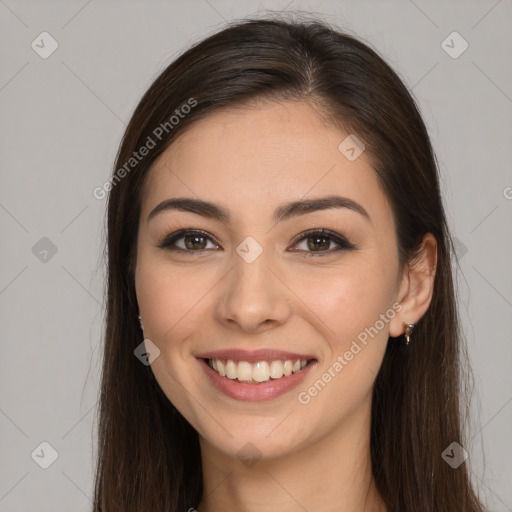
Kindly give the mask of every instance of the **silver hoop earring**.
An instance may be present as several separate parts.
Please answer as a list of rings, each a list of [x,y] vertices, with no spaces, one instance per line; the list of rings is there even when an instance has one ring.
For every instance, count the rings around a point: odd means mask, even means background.
[[[144,329],[140,313],[138,316],[138,318],[140,325],[141,330],[143,330]]]

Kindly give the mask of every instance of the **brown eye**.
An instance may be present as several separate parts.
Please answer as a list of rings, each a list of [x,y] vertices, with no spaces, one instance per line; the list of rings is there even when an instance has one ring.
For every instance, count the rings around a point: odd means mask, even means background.
[[[301,236],[294,245],[294,248],[302,244],[302,248],[291,250],[303,253],[306,256],[321,256],[344,250],[349,250],[356,249],[356,246],[347,241],[342,235],[325,229],[316,229],[301,234]],[[199,230],[179,230],[165,237],[163,241],[158,244],[158,247],[166,250],[191,253],[195,252],[197,253],[208,250],[220,248],[217,244],[213,242],[213,237],[206,232]]]
[[[197,230],[180,230],[167,236],[158,246],[159,248],[177,251],[190,252],[197,252],[213,248],[211,247],[207,247],[209,241],[211,241],[211,236],[205,232]],[[218,248],[218,246],[212,242],[213,247],[214,248]]]
[[[181,238],[186,241],[185,242],[185,247],[188,249],[192,250],[197,249],[201,250],[206,248],[206,241],[205,243],[206,238],[204,236],[200,235],[187,235]]]
[[[329,254],[343,250],[347,250],[356,249],[355,245],[351,244],[340,234],[323,229],[319,230],[313,230],[303,233],[301,237],[295,245],[295,247],[302,244],[304,248],[300,249],[294,249],[305,253],[306,256],[321,256],[325,254]],[[335,245],[334,249],[332,249],[332,245]]]
[[[313,237],[309,236],[311,237],[307,237],[308,244],[308,248],[313,251],[325,249],[328,249],[332,241],[329,237],[324,236],[320,237],[315,236]]]

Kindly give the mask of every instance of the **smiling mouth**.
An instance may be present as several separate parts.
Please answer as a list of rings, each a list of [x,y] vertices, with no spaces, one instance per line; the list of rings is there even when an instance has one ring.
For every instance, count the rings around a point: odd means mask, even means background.
[[[222,377],[243,383],[254,384],[261,384],[275,380],[283,379],[304,369],[309,364],[313,363],[317,359],[305,359],[260,361],[253,364],[246,361],[235,361],[230,359],[208,358],[203,358],[210,368]]]

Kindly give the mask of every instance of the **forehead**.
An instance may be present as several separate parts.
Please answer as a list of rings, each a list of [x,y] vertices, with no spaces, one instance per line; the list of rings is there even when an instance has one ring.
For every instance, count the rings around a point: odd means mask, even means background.
[[[363,204],[371,216],[381,214],[388,208],[386,199],[378,184],[377,178],[364,152],[352,162],[339,150],[339,146],[349,135],[326,122],[314,108],[307,103],[287,102],[257,108],[239,107],[217,112],[191,125],[155,162],[149,172],[143,199],[143,215],[159,202],[169,198],[183,196],[195,196],[227,206],[234,214],[251,218],[251,214],[273,209],[283,202],[335,194],[345,196]]]

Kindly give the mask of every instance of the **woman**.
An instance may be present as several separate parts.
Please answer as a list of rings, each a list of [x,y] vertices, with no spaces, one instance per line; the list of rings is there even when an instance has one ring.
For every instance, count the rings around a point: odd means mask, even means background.
[[[367,45],[320,22],[293,22],[271,19],[235,23],[187,50],[156,79],[137,106],[124,136],[108,191],[108,304],[99,424],[99,446],[94,508],[96,512],[219,510],[275,511],[472,512],[484,510],[471,486],[459,410],[461,392],[458,321],[450,263],[452,247],[441,199],[435,158],[424,123],[410,94],[393,70]]]

